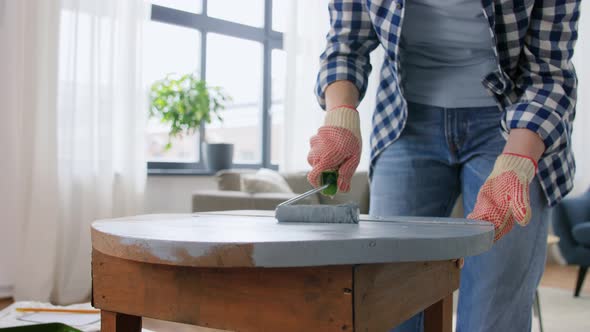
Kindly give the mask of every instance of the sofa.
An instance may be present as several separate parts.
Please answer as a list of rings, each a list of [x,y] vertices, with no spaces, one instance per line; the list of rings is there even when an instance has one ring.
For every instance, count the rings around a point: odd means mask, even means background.
[[[250,174],[254,174],[257,170],[241,169],[219,171],[214,177],[217,182],[217,190],[198,190],[193,192],[192,199],[192,212],[235,210],[274,210],[277,205],[299,194],[312,189],[306,178],[306,172],[280,173],[292,191],[292,193],[280,192],[247,192],[243,190],[243,176]],[[350,202],[355,202],[359,204],[361,214],[367,214],[369,207],[369,185],[367,172],[356,172],[351,181],[351,191],[347,193],[340,193],[332,198],[319,194],[313,195],[300,202],[300,204],[340,204]]]
[[[590,189],[586,193],[578,197],[567,197],[560,203],[554,207],[552,216],[554,233],[561,238],[558,244],[562,255],[568,264],[579,266],[578,276],[574,293],[574,297],[578,297],[580,293],[587,271],[590,266]]]

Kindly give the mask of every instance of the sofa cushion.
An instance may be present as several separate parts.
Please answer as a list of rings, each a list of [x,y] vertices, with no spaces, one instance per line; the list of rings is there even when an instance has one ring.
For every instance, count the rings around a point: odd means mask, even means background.
[[[281,173],[281,174],[294,192],[297,193],[303,193],[314,188],[311,185],[307,180],[307,172],[292,172],[290,173]]]
[[[250,210],[254,209],[267,210],[274,210],[277,205],[295,196],[297,194],[289,193],[247,193],[239,191],[202,190],[193,192],[192,212],[222,211],[233,210]],[[301,201],[301,204],[314,204],[312,196]]]
[[[251,194],[238,191],[233,191],[225,190],[227,191],[215,190],[200,190],[193,193],[192,202],[192,211],[195,212],[220,211],[233,210],[246,210],[255,209],[254,202],[251,198]]]
[[[293,193],[289,185],[282,176],[276,171],[264,168],[260,168],[255,174],[242,174],[241,181],[241,190],[245,192],[254,193]]]
[[[225,191],[241,191],[241,179],[242,175],[247,174],[251,174],[256,171],[252,169],[231,169],[229,170],[222,170],[216,173],[216,179],[218,183],[218,189]]]
[[[295,196],[297,194],[279,193],[252,193],[252,197],[254,204],[254,209],[265,210],[274,210],[277,205]],[[308,197],[296,203],[298,204],[314,204],[313,197]]]

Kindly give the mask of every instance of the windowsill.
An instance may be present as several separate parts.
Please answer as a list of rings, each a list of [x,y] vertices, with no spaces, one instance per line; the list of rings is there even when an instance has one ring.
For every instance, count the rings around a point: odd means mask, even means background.
[[[207,170],[203,166],[189,167],[162,167],[157,164],[147,168],[147,176],[212,176],[216,174],[216,171]],[[258,164],[233,164],[231,169],[248,169],[257,170],[264,167]],[[265,168],[268,168],[277,171],[278,169],[278,165],[271,165]]]
[[[215,172],[203,169],[148,169],[147,174],[149,176],[214,176]]]

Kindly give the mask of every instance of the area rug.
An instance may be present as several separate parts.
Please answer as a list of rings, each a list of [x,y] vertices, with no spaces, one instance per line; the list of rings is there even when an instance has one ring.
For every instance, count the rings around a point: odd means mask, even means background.
[[[590,331],[590,296],[586,293],[577,298],[573,298],[573,291],[569,291],[562,289],[544,287],[539,288],[539,294],[541,306],[541,315],[543,322],[544,332],[586,332]],[[533,332],[539,332],[538,316],[533,318]]]
[[[573,298],[573,292],[562,289],[545,287],[539,287],[539,294],[543,327],[543,332],[590,332],[590,295],[584,294],[577,298]],[[534,314],[532,324],[532,332],[540,332],[539,317]],[[454,310],[456,313],[457,297],[457,291],[454,295]],[[456,314],[454,318],[453,326],[455,326]]]

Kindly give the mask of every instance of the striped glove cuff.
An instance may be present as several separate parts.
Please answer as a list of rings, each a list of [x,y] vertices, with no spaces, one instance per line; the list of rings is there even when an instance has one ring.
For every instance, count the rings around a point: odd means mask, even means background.
[[[357,110],[352,107],[348,106],[338,106],[328,111],[325,117],[324,126],[337,127],[343,128],[348,130],[352,132],[360,142],[361,141],[360,122],[360,118]]]

